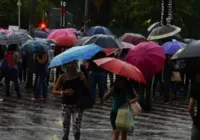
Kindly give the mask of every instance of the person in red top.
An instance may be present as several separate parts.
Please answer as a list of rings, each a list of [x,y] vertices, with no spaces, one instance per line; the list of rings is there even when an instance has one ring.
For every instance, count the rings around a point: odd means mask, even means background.
[[[2,65],[4,72],[5,76],[6,92],[6,96],[9,96],[10,94],[9,87],[10,89],[10,81],[13,81],[15,86],[15,89],[17,93],[18,98],[22,97],[21,96],[19,87],[18,78],[18,69],[17,65],[19,61],[19,55],[18,48],[17,44],[11,44],[13,45],[9,45],[7,51],[5,52],[3,60]]]

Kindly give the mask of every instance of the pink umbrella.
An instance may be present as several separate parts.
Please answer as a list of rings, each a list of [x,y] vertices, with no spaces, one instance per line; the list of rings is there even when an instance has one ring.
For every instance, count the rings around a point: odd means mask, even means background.
[[[164,51],[162,47],[157,44],[153,42],[144,42],[139,44],[134,48],[133,48],[130,50],[129,51],[126,58],[125,57],[125,61],[135,66],[142,71],[142,72],[147,79],[150,78],[158,72],[160,72],[164,64],[166,58],[165,57]]]
[[[65,34],[70,35],[76,38],[76,35],[71,31],[73,30],[63,29],[58,29],[52,32],[48,35],[47,39],[54,39],[59,36]]]
[[[135,47],[136,46],[130,43],[124,42],[121,43],[124,45],[122,49],[130,49]]]
[[[56,41],[56,45],[68,48],[69,47],[73,46],[76,42],[76,37],[75,37],[71,35],[63,34],[64,35],[57,36],[54,40]]]
[[[2,32],[8,34],[12,34],[14,32],[12,30],[8,30],[0,28],[0,32]]]

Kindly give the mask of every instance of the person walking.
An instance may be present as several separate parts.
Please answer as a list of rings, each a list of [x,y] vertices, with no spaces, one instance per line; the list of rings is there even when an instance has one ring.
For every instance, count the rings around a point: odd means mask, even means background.
[[[37,67],[36,74],[37,76],[36,81],[37,79],[36,84],[36,88],[35,99],[33,100],[37,100],[39,99],[40,101],[40,97],[42,101],[43,100],[47,100],[47,92],[48,88],[47,84],[48,68],[48,54],[45,52],[39,52],[41,53],[36,53],[34,57],[35,57],[35,59]],[[41,96],[40,93],[41,95],[41,90],[43,90],[43,95],[42,99],[40,96]]]
[[[191,133],[191,140],[200,140],[200,93],[199,95],[200,91],[200,87],[199,89],[200,83],[200,73],[195,74],[191,76],[191,91],[189,103],[188,109],[192,120],[193,122]],[[194,107],[195,107],[195,103],[197,103],[197,112],[195,112]]]
[[[77,97],[81,94],[82,94],[84,87],[88,87],[88,83],[85,76],[82,72],[78,72],[78,63],[77,61],[73,61],[63,66],[62,67],[67,70],[65,70],[66,72],[60,75],[53,89],[52,94],[55,95],[61,95],[62,97],[63,111],[62,109],[63,121],[63,129],[64,133],[63,140],[69,140],[70,126],[71,118],[72,116],[73,122],[73,131],[75,140],[80,140],[81,132],[80,133],[81,124],[82,120],[83,110],[78,107],[77,104],[78,100],[81,100]]]
[[[120,133],[121,131],[121,140],[127,140],[127,132],[118,130],[116,127],[116,123],[115,123],[117,116],[118,111],[120,108],[122,106],[126,104],[130,104],[134,103],[137,99],[137,96],[133,89],[130,81],[126,78],[121,76],[117,76],[115,82],[114,86],[104,95],[104,100],[106,100],[111,96],[113,97],[114,101],[112,107],[112,109],[110,115],[110,119],[113,130],[113,140],[119,140]]]

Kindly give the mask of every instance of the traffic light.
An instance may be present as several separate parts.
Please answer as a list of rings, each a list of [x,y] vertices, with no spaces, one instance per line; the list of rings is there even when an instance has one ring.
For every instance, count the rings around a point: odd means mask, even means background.
[[[42,22],[44,23],[41,23],[40,27],[41,29],[45,29],[46,27],[46,23]]]

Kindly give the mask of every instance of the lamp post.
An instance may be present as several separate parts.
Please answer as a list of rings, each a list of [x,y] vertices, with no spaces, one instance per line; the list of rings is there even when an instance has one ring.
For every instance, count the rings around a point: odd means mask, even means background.
[[[84,32],[86,32],[88,27],[88,20],[89,6],[89,0],[85,0],[85,9],[84,16],[85,16],[84,20],[85,18],[84,23]]]
[[[18,8],[18,29],[22,28],[20,27],[21,25],[21,0],[18,0],[17,4]]]

